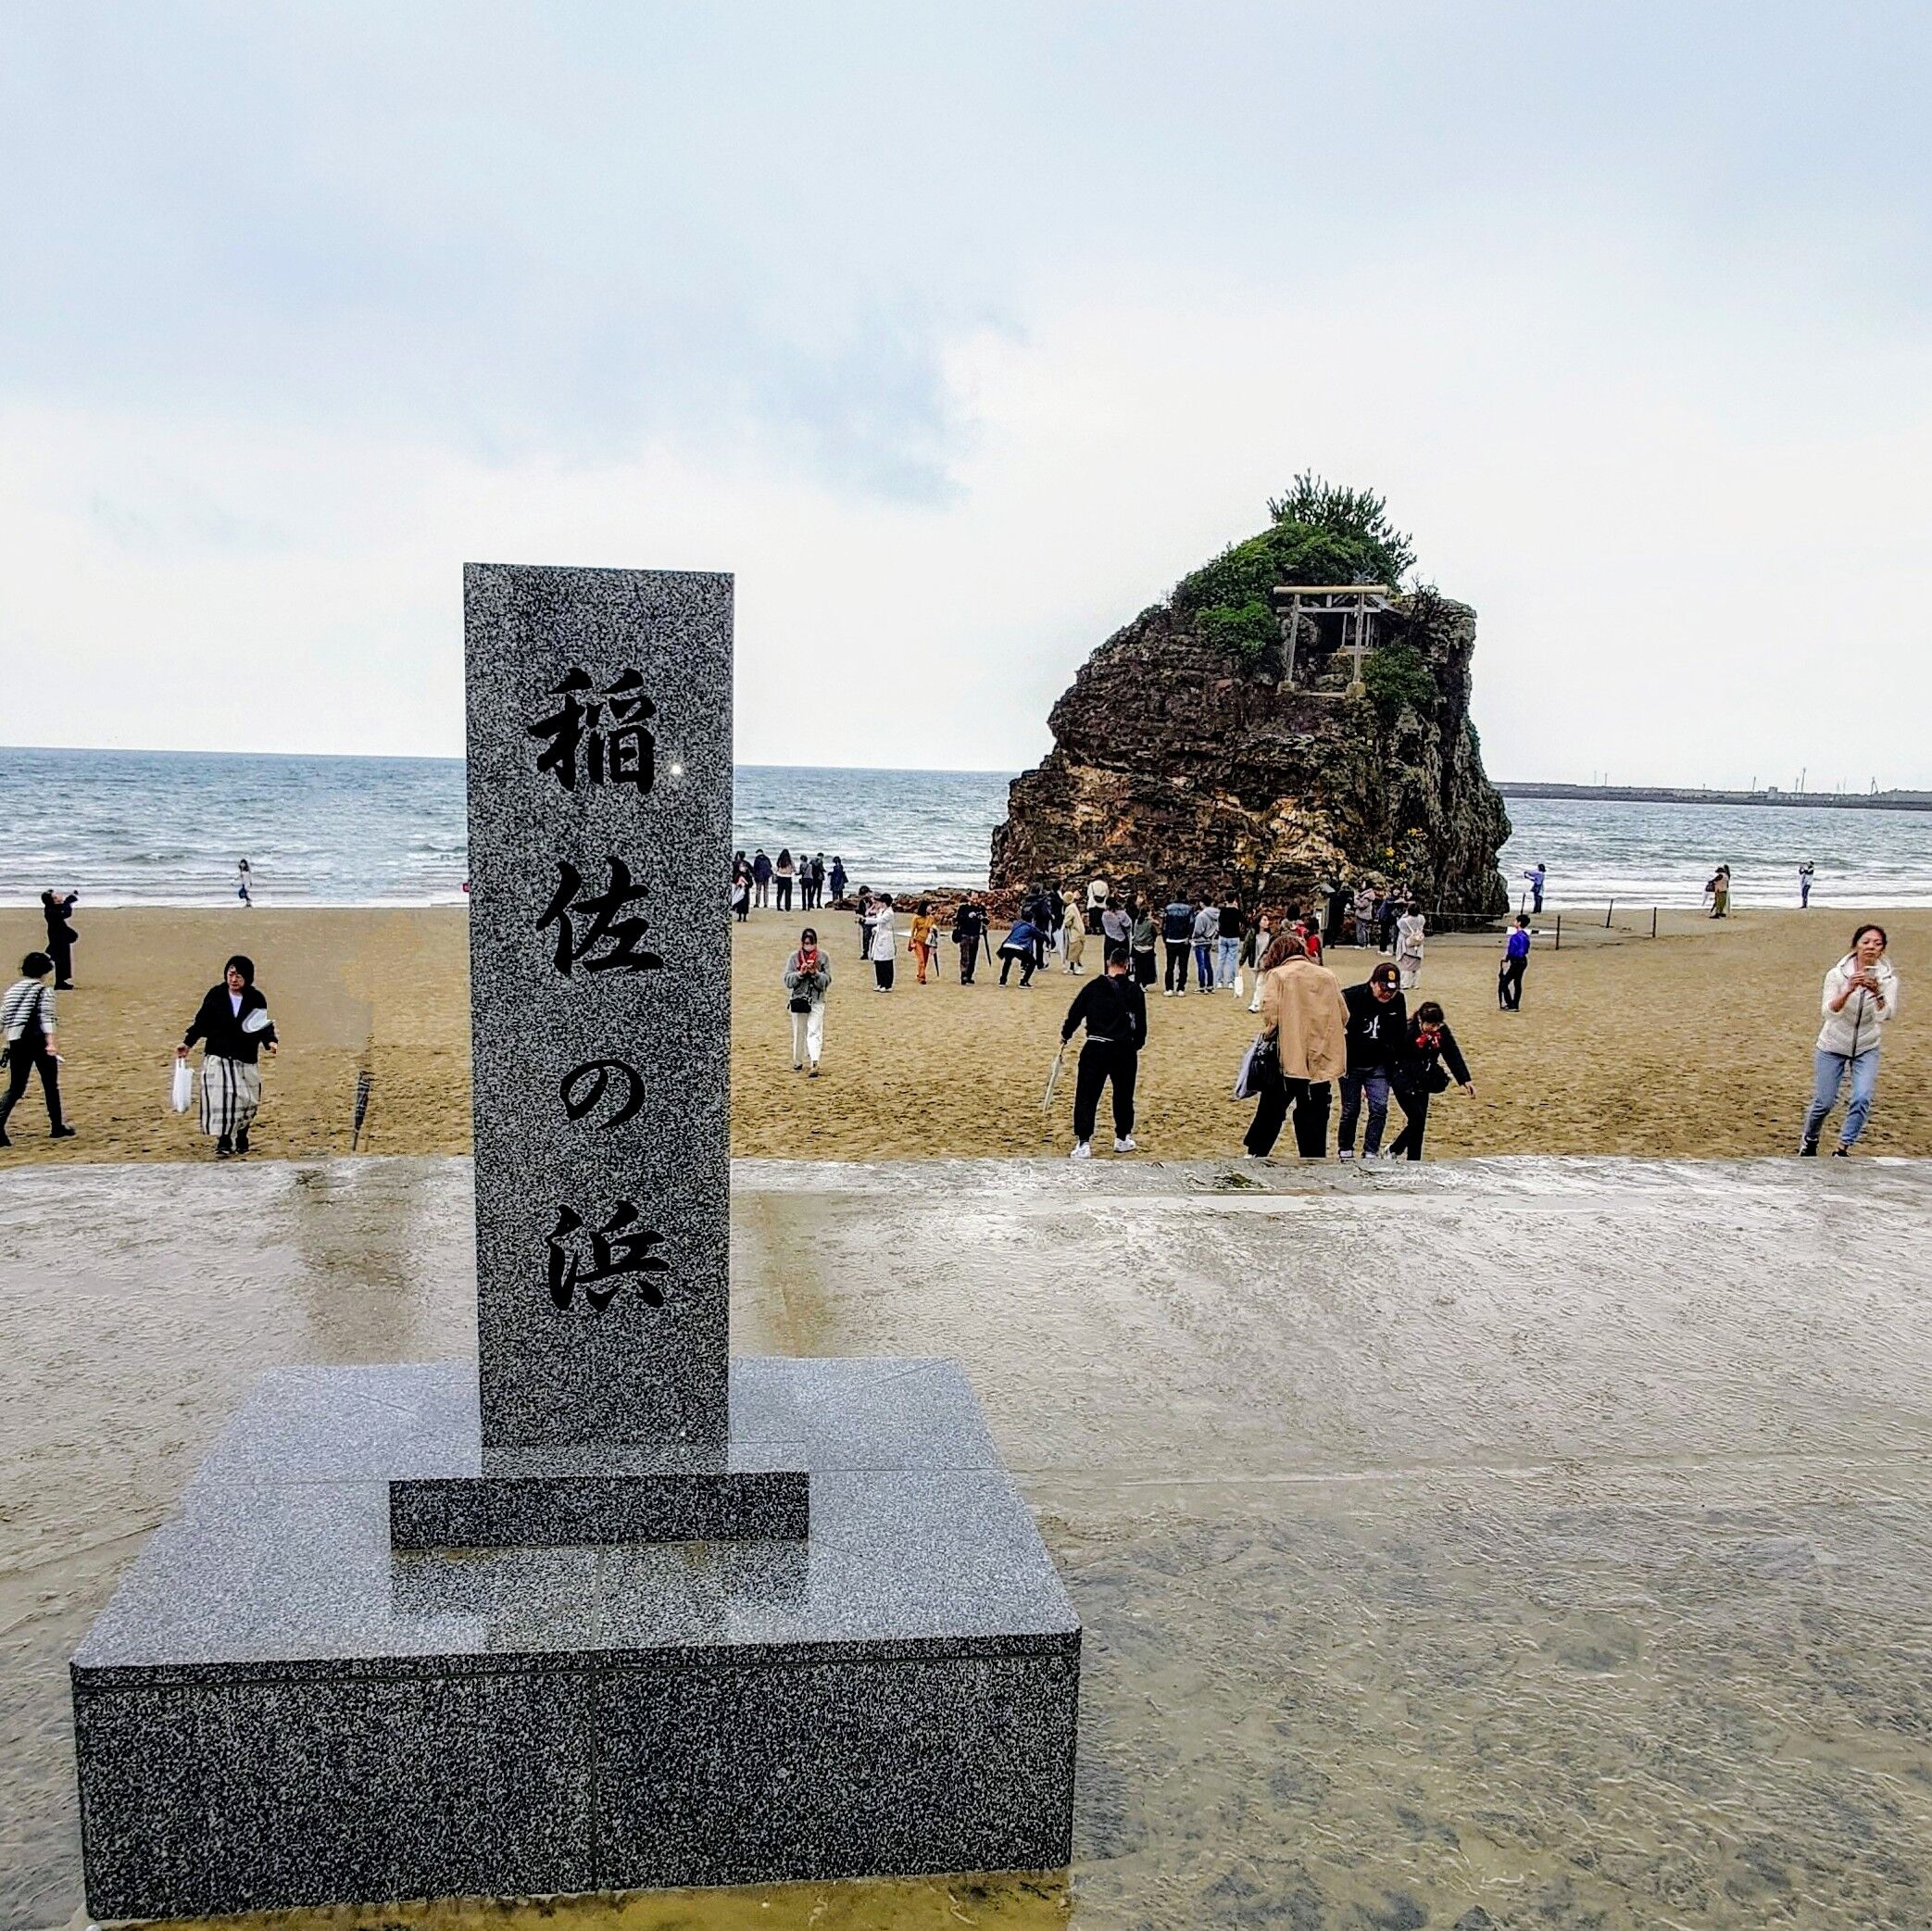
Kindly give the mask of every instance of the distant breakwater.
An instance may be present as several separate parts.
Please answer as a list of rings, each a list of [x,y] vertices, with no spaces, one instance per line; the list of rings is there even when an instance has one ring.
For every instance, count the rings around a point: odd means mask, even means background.
[[[1919,811],[1932,810],[1932,792],[1895,790],[1862,794],[1791,792],[1773,788],[1762,790],[1727,790],[1696,787],[1608,786],[1574,784],[1498,781],[1495,787],[1506,797],[1700,805]]]

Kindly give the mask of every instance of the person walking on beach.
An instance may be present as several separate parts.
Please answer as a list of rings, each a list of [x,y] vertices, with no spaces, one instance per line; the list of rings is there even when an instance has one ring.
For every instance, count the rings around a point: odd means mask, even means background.
[[[969,897],[957,907],[951,934],[958,959],[960,982],[961,985],[972,985],[980,951],[987,930],[986,915],[976,900]]]
[[[1099,935],[1101,916],[1109,901],[1110,884],[1106,878],[1098,875],[1089,881],[1085,896],[1085,929],[1089,935]]]
[[[1419,904],[1411,901],[1397,921],[1394,949],[1402,990],[1406,995],[1416,988],[1424,961],[1425,922]]]
[[[1188,966],[1194,909],[1176,895],[1164,908],[1161,918],[1161,938],[1165,953],[1163,997],[1185,994],[1187,988]]]
[[[1822,1126],[1836,1104],[1849,1072],[1852,1094],[1834,1157],[1847,1157],[1865,1128],[1876,1090],[1884,1027],[1897,1015],[1901,990],[1898,977],[1885,956],[1888,940],[1883,927],[1869,923],[1857,927],[1850,952],[1825,972],[1822,999],[1823,1024],[1814,1046],[1814,1093],[1804,1122],[1799,1152],[1801,1157],[1816,1156]]]
[[[792,909],[792,896],[795,867],[790,848],[783,846],[773,868],[776,909],[788,911]]]
[[[1113,945],[1106,953],[1104,972],[1074,996],[1061,1028],[1062,1049],[1084,1022],[1087,1035],[1078,1061],[1073,1110],[1073,1160],[1089,1159],[1101,1090],[1111,1082],[1115,1153],[1131,1153],[1138,1149],[1133,1135],[1138,1054],[1148,1036],[1145,995],[1131,974],[1128,948]]]
[[[1431,1096],[1446,1091],[1452,1080],[1473,1097],[1475,1091],[1467,1065],[1438,1002],[1423,1000],[1408,1024],[1407,1036],[1394,1070],[1392,1090],[1404,1116],[1404,1124],[1388,1149],[1388,1159],[1421,1161]]]
[[[832,977],[829,957],[820,949],[816,929],[808,926],[801,932],[799,947],[789,959],[784,975],[791,1023],[793,1071],[808,1070],[808,1077],[818,1077],[822,1046],[824,1006]]]
[[[245,907],[252,908],[252,870],[248,858],[243,857],[238,860],[236,897]]]
[[[894,902],[890,895],[882,893],[873,899],[866,916],[866,955],[872,963],[876,988],[881,992],[889,992],[894,986],[897,951]]]
[[[1214,955],[1219,931],[1219,907],[1207,905],[1198,898],[1194,904],[1191,934],[1194,950],[1198,992],[1210,993],[1214,989]]]
[[[1023,988],[1029,986],[1037,965],[1037,934],[1023,913],[1015,922],[998,949],[1001,964],[999,983],[1006,986],[1013,965],[1017,962],[1021,965],[1020,985]]]
[[[933,957],[935,945],[935,926],[930,900],[922,898],[917,903],[910,934],[910,948],[916,968],[916,984],[922,985],[928,982],[928,966]]]
[[[1154,984],[1158,975],[1157,959],[1158,933],[1150,903],[1135,895],[1128,899],[1128,942],[1131,953],[1133,973],[1136,984],[1145,989]]]
[[[1396,966],[1386,961],[1375,967],[1367,982],[1346,989],[1343,996],[1347,1010],[1347,1069],[1342,1079],[1337,1157],[1343,1163],[1353,1160],[1357,1123],[1364,1097],[1369,1110],[1362,1145],[1364,1160],[1379,1160],[1394,1072],[1406,1045],[1408,1016]]]
[[[261,1089],[258,1053],[265,1048],[272,1057],[280,1044],[262,991],[254,984],[254,962],[239,954],[227,960],[222,981],[207,990],[176,1055],[184,1060],[197,1040],[203,1044],[199,1115],[201,1131],[215,1137],[217,1158],[249,1152],[249,1134],[260,1106]]]
[[[833,899],[835,903],[843,900],[849,879],[841,856],[834,855],[828,876]]]
[[[1333,1082],[1345,1074],[1347,1010],[1336,975],[1308,959],[1302,938],[1289,930],[1276,934],[1261,962],[1261,1030],[1254,1070],[1259,1103],[1243,1142],[1250,1158],[1265,1159],[1272,1151],[1292,1106],[1298,1151],[1302,1159],[1320,1159],[1324,1155]]]
[[[1498,990],[1499,1010],[1519,1011],[1521,1008],[1523,984],[1530,951],[1529,920],[1527,915],[1519,913],[1506,942],[1505,955],[1499,968]]]
[[[1813,862],[1807,860],[1798,866],[1798,877],[1800,897],[1800,909],[1808,909],[1815,868]]]
[[[1542,911],[1547,875],[1547,868],[1539,861],[1521,874],[1530,886],[1531,903],[1530,909],[1533,915],[1540,915]]]
[[[1215,983],[1232,988],[1240,963],[1245,930],[1244,917],[1235,895],[1229,894],[1218,909],[1215,969]]]
[[[45,951],[31,951],[21,959],[21,975],[0,999],[0,1036],[5,1038],[8,1078],[4,1098],[0,1098],[0,1148],[12,1146],[6,1128],[34,1072],[39,1073],[52,1139],[72,1138],[76,1131],[65,1122],[59,1085],[56,988],[45,983],[55,972],[55,959]]]
[[[42,893],[43,914],[46,934],[45,953],[51,958],[55,990],[67,990],[72,987],[72,948],[79,936],[71,922],[71,913],[79,894],[72,887],[62,893],[50,888]]]
[[[756,850],[751,862],[756,905],[762,909],[768,905],[770,887],[773,868],[770,857],[760,847]]]
[[[1062,922],[1060,934],[1065,971],[1072,975],[1080,975],[1083,971],[1084,951],[1086,935],[1083,903],[1078,889],[1070,885],[1062,894]]]

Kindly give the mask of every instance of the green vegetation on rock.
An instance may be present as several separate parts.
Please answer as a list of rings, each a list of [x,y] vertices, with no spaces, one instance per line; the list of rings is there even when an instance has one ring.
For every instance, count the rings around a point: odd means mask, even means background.
[[[1304,471],[1283,496],[1270,499],[1271,528],[1234,545],[1176,584],[1172,607],[1204,640],[1246,658],[1258,658],[1280,642],[1268,594],[1281,584],[1375,583],[1397,586],[1415,563],[1411,539],[1389,525],[1384,499],[1373,492],[1335,485]]]

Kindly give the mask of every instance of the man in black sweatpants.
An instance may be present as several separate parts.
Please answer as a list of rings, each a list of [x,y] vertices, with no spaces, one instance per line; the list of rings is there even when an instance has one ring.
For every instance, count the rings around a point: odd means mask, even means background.
[[[1118,1154],[1137,1150],[1133,1135],[1138,1053],[1148,1035],[1145,996],[1129,971],[1130,956],[1126,947],[1110,947],[1104,974],[1085,985],[1073,1002],[1061,1029],[1063,1047],[1084,1022],[1088,1034],[1078,1063],[1073,1116],[1075,1142],[1072,1157],[1076,1160],[1091,1158],[1091,1145],[1101,1091],[1110,1079],[1115,1129],[1114,1149]]]

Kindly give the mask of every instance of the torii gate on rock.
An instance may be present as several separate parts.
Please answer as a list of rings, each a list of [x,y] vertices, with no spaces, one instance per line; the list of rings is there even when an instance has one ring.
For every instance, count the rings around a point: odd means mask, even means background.
[[[1282,683],[1294,683],[1298,627],[1302,617],[1338,616],[1342,619],[1342,647],[1351,649],[1355,658],[1350,688],[1361,683],[1363,654],[1372,646],[1374,619],[1390,611],[1393,599],[1399,594],[1394,586],[1374,584],[1280,585],[1270,594],[1283,638],[1285,667]]]

